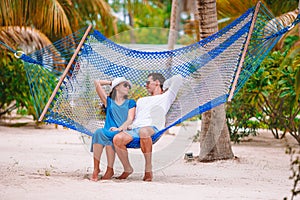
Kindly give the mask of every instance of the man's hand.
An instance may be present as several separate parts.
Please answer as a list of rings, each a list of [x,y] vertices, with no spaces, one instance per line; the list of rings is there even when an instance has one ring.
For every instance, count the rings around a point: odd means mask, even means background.
[[[112,127],[111,126],[110,131],[123,131],[123,129],[122,128]]]

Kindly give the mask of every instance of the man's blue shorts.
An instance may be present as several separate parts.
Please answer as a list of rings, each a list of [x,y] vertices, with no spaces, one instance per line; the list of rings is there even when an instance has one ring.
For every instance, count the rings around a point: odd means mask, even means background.
[[[138,127],[136,128],[132,128],[134,129],[123,131],[125,132],[132,136],[134,138],[140,138],[139,132],[141,128],[144,128],[142,127]],[[150,129],[151,127],[154,131],[154,134],[158,132],[159,130],[154,126],[150,126]]]

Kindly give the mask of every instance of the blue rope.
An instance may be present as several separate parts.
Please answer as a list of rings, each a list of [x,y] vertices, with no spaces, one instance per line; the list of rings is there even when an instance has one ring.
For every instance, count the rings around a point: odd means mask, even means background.
[[[17,53],[17,51],[12,48],[5,43],[1,41],[0,40],[0,44],[6,47],[6,48],[14,53]]]
[[[21,59],[26,62],[28,63],[37,64],[43,66],[43,63],[39,62],[32,58],[24,54],[22,54],[20,58]]]

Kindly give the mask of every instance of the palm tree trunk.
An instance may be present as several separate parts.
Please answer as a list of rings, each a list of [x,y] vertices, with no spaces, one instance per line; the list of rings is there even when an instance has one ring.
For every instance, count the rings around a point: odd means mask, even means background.
[[[198,12],[194,12],[195,24],[195,28],[196,40],[199,41],[201,40],[200,35],[200,21]],[[195,0],[194,1],[194,6],[195,8],[199,7],[197,5],[197,1]]]
[[[223,104],[209,111],[205,112],[202,116],[202,120],[200,138],[200,148],[199,161],[206,162],[217,160],[226,159],[230,159],[234,157],[231,146],[230,137],[229,131],[226,122],[226,118],[225,105]],[[218,31],[218,27],[216,5],[216,0],[197,0],[197,4],[199,24],[199,29],[200,39],[206,38],[208,36]]]
[[[172,3],[171,13],[170,26],[170,30],[168,40],[168,49],[170,50],[174,49],[174,47],[177,37],[178,30],[179,28],[180,14],[182,1],[180,0],[173,0]]]
[[[218,31],[217,13],[216,10],[216,0],[197,0],[197,5],[199,23],[200,35],[200,39],[203,39]]]
[[[136,43],[135,34],[134,36],[134,31],[132,30],[134,27],[134,17],[132,7],[133,6],[131,2],[131,0],[128,0],[128,8],[127,6],[129,19],[129,24],[131,28],[130,33],[130,39],[132,44],[135,44]]]

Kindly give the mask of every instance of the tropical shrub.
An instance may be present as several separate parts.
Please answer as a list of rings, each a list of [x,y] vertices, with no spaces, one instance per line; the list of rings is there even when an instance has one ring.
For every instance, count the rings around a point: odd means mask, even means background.
[[[300,101],[296,91],[299,90],[297,83],[298,79],[296,78],[299,71],[300,55],[297,46],[298,36],[289,36],[285,41],[284,48],[280,51],[274,51],[266,58],[256,72],[251,77],[235,97],[233,103],[227,107],[227,122],[229,123],[232,137],[235,137],[237,133],[236,129],[252,130],[248,128],[253,125],[248,120],[255,118],[260,125],[255,124],[254,129],[258,127],[266,127],[271,131],[275,138],[282,138],[286,133],[290,133],[298,142],[300,145],[300,121],[299,117],[300,111]]]
[[[6,114],[10,114],[13,110],[17,109],[17,113],[25,115],[26,114],[34,113],[28,84],[23,64],[21,60],[16,59],[12,53],[4,51],[1,51],[0,54],[0,111],[0,117]]]

